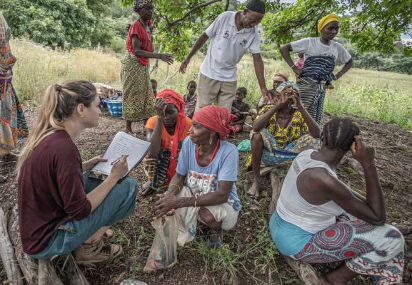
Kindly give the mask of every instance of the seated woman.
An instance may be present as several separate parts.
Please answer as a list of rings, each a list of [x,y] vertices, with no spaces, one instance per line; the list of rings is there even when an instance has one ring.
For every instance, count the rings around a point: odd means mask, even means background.
[[[126,218],[134,212],[137,192],[137,182],[131,178],[123,178],[128,171],[126,157],[121,158],[115,162],[110,175],[103,181],[87,177],[89,173],[82,173],[91,169],[99,162],[104,160],[98,156],[82,164],[80,154],[74,142],[86,128],[97,127],[100,111],[100,101],[95,88],[91,83],[84,81],[72,81],[62,84],[49,86],[44,95],[38,122],[35,128],[31,133],[18,161],[18,198],[20,231],[23,250],[36,259],[49,259],[54,256],[74,252],[75,259],[80,264],[89,264],[112,260],[122,254],[122,246],[113,244],[104,246],[103,236],[111,225]]]
[[[270,231],[277,248],[282,254],[303,262],[314,263],[324,263],[346,261],[341,266],[321,278],[323,284],[345,284],[358,275],[368,275],[374,278],[375,284],[395,284],[402,283],[402,278],[404,262],[404,239],[401,233],[395,227],[385,224],[386,218],[385,201],[374,162],[375,152],[373,148],[364,145],[359,136],[359,128],[348,119],[333,119],[325,125],[321,136],[322,144],[320,151],[308,150],[301,152],[293,162],[284,181],[276,210],[270,221]],[[366,187],[366,199],[353,191],[337,177],[336,168],[349,149],[355,159],[360,162],[365,173]],[[350,218],[346,213],[354,217]]]
[[[235,182],[237,181],[239,157],[236,146],[224,140],[234,133],[230,124],[235,117],[225,108],[217,106],[207,106],[194,113],[193,125],[189,133],[190,137],[184,141],[180,155],[176,173],[169,185],[167,193],[158,201],[154,204],[153,209],[156,216],[171,215],[176,211],[182,219],[183,224],[179,230],[178,242],[182,246],[193,239],[196,233],[197,221],[204,223],[210,230],[209,246],[215,246],[222,243],[222,230],[230,230],[236,225],[241,205],[237,193]]]
[[[145,168],[145,172],[148,180],[143,187],[142,195],[147,196],[163,188],[166,188],[172,178],[175,174],[178,157],[178,153],[184,140],[188,135],[189,130],[191,126],[191,121],[184,113],[184,102],[182,96],[170,89],[166,89],[158,94],[155,106],[157,116],[151,117],[147,122],[145,128],[147,140],[151,142],[151,146],[147,155],[144,160]]]
[[[294,158],[304,149],[311,147],[315,147],[319,144],[320,128],[308,113],[302,104],[299,97],[299,92],[295,84],[287,81],[278,86],[277,91],[280,94],[275,105],[267,105],[260,111],[259,115],[253,125],[253,131],[251,140],[252,148],[252,156],[246,164],[247,168],[252,163],[253,171],[253,183],[251,188],[249,189],[248,194],[255,197],[259,197],[260,177],[260,172],[261,162],[268,166],[272,166]]]

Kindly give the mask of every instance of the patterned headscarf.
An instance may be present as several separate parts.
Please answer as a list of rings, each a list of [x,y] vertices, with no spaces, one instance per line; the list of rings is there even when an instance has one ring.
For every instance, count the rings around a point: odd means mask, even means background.
[[[134,9],[135,12],[137,12],[137,10],[143,8],[146,4],[151,3],[154,1],[152,0],[135,0],[133,9]]]
[[[321,19],[318,23],[318,32],[320,33],[323,28],[328,24],[331,22],[340,22],[340,18],[335,14],[329,14]]]
[[[277,92],[281,93],[281,92],[285,87],[289,86],[293,86],[293,88],[295,88],[298,92],[299,90],[299,88],[297,84],[293,82],[289,82],[289,81],[287,82],[282,82],[276,89]]]

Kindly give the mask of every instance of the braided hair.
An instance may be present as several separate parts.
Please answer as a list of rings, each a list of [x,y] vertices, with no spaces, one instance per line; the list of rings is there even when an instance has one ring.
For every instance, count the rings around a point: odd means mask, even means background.
[[[329,149],[339,149],[343,151],[349,151],[351,146],[355,140],[355,136],[359,135],[360,133],[359,127],[349,119],[335,118],[326,123],[323,129],[323,133],[324,139],[323,144]]]

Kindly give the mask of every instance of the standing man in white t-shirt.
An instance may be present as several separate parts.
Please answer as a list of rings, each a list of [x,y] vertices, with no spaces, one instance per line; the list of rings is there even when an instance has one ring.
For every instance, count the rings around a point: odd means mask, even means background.
[[[180,71],[184,73],[191,59],[210,37],[211,41],[206,56],[201,66],[201,74],[199,79],[198,92],[198,97],[196,109],[211,105],[214,100],[217,100],[217,104],[230,110],[235,96],[237,84],[237,65],[248,49],[252,53],[253,59],[256,74],[263,98],[267,98],[268,91],[266,85],[264,75],[264,66],[260,52],[260,39],[257,26],[263,18],[265,13],[265,3],[260,0],[251,0],[247,5],[245,11],[230,11],[220,14],[196,42],[190,53],[180,67]]]

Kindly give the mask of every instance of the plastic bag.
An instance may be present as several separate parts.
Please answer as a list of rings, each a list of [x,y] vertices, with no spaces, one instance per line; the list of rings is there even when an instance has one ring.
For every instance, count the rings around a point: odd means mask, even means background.
[[[243,152],[247,152],[251,151],[251,141],[246,139],[246,140],[241,141],[238,145],[237,147],[239,151]]]
[[[156,232],[149,256],[147,260],[145,268],[142,270],[145,272],[152,272],[157,270],[166,269],[171,267],[177,263],[177,241],[178,231],[179,215],[175,213],[173,216],[167,216],[163,219],[164,218],[157,219],[151,223]]]

